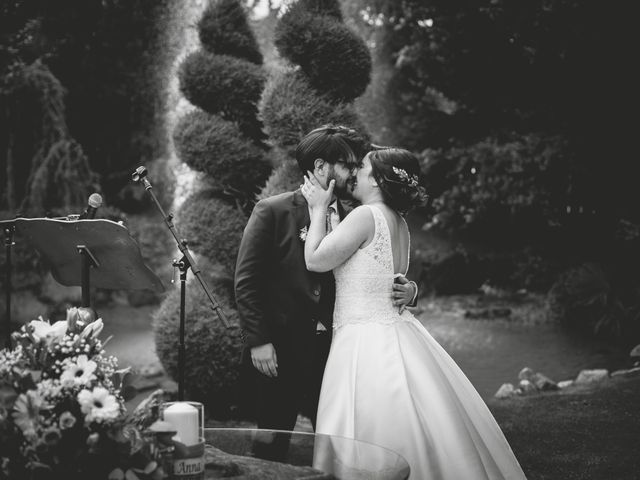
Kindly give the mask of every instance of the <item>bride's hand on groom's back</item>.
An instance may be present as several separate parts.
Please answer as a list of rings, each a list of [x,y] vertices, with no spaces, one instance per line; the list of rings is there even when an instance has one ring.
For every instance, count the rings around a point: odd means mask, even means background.
[[[263,374],[270,377],[277,377],[277,357],[275,349],[272,343],[262,345],[251,348],[251,357],[254,367]]]

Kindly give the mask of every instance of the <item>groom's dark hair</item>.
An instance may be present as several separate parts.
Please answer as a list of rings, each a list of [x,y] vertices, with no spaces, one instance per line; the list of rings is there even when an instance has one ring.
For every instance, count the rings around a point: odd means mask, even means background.
[[[319,158],[330,164],[335,164],[339,162],[343,162],[352,167],[358,166],[365,155],[370,149],[370,144],[367,138],[360,134],[354,129],[345,126],[335,125],[325,125],[309,132],[297,145],[295,154],[299,167],[303,173],[314,170],[314,161]]]

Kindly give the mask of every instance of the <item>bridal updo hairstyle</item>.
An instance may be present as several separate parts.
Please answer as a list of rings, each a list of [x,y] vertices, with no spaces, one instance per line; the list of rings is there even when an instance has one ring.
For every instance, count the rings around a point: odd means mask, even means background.
[[[404,215],[413,208],[424,204],[427,198],[424,188],[419,185],[420,165],[415,155],[408,151],[403,149],[388,147],[378,147],[368,154],[372,169],[372,175],[381,191],[385,203],[393,209]]]
[[[355,130],[348,127],[337,125],[325,125],[311,131],[298,143],[295,154],[299,167],[303,173],[314,170],[314,161],[319,158],[332,165],[343,161],[349,168],[356,168],[366,154],[371,148],[369,141]]]

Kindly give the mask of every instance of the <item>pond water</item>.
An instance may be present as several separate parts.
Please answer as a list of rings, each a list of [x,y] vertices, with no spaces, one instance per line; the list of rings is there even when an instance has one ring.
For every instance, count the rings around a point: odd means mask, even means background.
[[[503,319],[480,320],[464,318],[463,312],[451,312],[447,314],[428,308],[417,316],[430,333],[454,359],[485,400],[491,398],[503,383],[517,383],[518,372],[525,366],[542,373],[557,382],[575,378],[581,369],[606,368],[610,370],[627,367],[629,349],[620,347],[570,334],[556,324],[550,323],[531,324]]]
[[[511,321],[499,319],[489,320],[464,319],[464,306],[447,303],[443,308],[441,300],[432,303],[422,298],[419,303],[420,312],[417,316],[430,333],[454,359],[485,400],[491,399],[502,383],[517,383],[518,372],[526,366],[557,381],[575,378],[580,370],[588,368],[606,368],[611,371],[628,366],[630,348],[624,348],[570,334],[552,322],[540,323],[519,319]],[[108,354],[117,356],[121,367],[131,366],[138,368],[157,363],[150,317],[156,306],[133,308],[125,306],[114,306],[109,308],[103,308],[100,313],[106,320],[102,337],[114,336],[105,348]],[[516,319],[520,312],[514,308]]]

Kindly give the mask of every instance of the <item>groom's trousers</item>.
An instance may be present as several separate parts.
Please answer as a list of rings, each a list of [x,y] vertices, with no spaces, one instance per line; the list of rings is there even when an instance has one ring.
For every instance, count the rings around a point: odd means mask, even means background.
[[[301,342],[295,338],[288,338],[285,334],[283,341],[274,343],[278,360],[278,376],[274,378],[268,377],[257,371],[250,361],[245,366],[256,388],[254,408],[258,429],[294,430],[299,412],[309,417],[314,429],[323,373],[331,344],[331,331],[316,332],[311,342]],[[278,435],[270,442],[264,442],[254,445],[254,452],[256,456],[273,460],[285,460],[290,438],[286,435]]]

